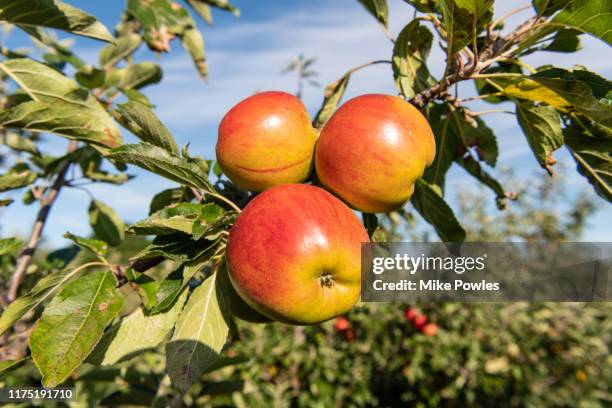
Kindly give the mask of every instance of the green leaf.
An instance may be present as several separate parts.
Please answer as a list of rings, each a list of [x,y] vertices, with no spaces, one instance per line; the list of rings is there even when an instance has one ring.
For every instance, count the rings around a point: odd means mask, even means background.
[[[4,311],[0,319],[0,336],[27,312],[40,305],[52,296],[56,291],[72,278],[78,275],[84,268],[77,268],[73,270],[63,270],[51,273],[41,278],[31,290],[29,293],[14,300]]]
[[[454,55],[466,46],[471,44],[475,38],[491,20],[493,15],[493,0],[442,0],[443,14],[443,24],[447,34],[447,59],[451,60]]]
[[[458,222],[452,210],[440,195],[425,181],[420,178],[415,185],[415,190],[410,202],[414,207],[428,223],[432,225],[443,242],[463,242],[465,239],[465,231]]]
[[[169,131],[158,118],[153,111],[140,103],[132,102],[118,105],[118,110],[114,111],[114,115],[118,122],[137,136],[143,141],[165,149],[174,154],[179,154],[179,149],[175,140]]]
[[[0,126],[25,129],[30,131],[55,133],[70,138],[108,147],[114,147],[123,143],[117,127],[111,117],[90,93],[87,89],[80,87],[77,83],[51,68],[43,64],[27,59],[12,59],[0,63],[0,69],[13,79],[34,101],[20,104],[13,108],[0,113]]]
[[[502,209],[506,208],[506,203],[507,199],[516,199],[516,195],[514,193],[506,192],[500,182],[482,168],[481,164],[470,155],[459,157],[454,160],[472,176],[480,182],[491,189],[496,195],[496,203],[498,208]]]
[[[204,41],[197,28],[196,24],[189,12],[178,4],[167,0],[128,0],[127,7],[127,12],[137,20],[142,26],[144,39],[150,48],[159,52],[170,52],[170,41],[175,37],[181,38],[184,47],[191,56],[200,75],[205,78],[207,71],[204,54]],[[228,2],[219,2],[220,4]]]
[[[474,148],[478,155],[479,159],[484,161],[491,166],[495,166],[498,156],[498,148],[496,138],[491,129],[487,126],[483,120],[477,117],[475,120],[477,127],[475,128],[471,126],[465,121],[460,112],[456,111],[449,115],[449,119],[453,130],[459,138],[461,142],[465,147]]]
[[[221,207],[214,204],[205,204],[200,213],[193,224],[192,233],[194,239],[197,240],[204,238],[208,240],[215,240],[235,222],[236,216],[236,212],[227,212]]]
[[[227,0],[190,0],[190,2],[197,3],[202,3],[207,4],[216,8],[230,12],[236,17],[240,17],[240,12],[238,8],[234,6]]]
[[[148,61],[143,62],[129,65],[125,68],[121,69],[121,81],[119,85],[123,90],[139,89],[149,85],[159,83],[163,76],[162,68],[158,65]]]
[[[556,110],[549,106],[536,106],[530,103],[524,102],[516,105],[517,119],[526,137],[530,147],[539,163],[549,174],[553,174],[552,166],[557,162],[553,158],[552,153],[563,145],[563,135],[561,129],[561,119],[559,114]]]
[[[188,193],[192,192],[181,187],[180,187],[178,188],[166,189],[156,194],[151,201],[150,205],[149,214],[150,215],[168,206],[191,200],[192,195]]]
[[[200,32],[196,28],[192,28],[185,31],[182,37],[182,45],[189,54],[201,78],[206,78],[208,73],[208,67],[206,61],[204,40]]]
[[[212,12],[210,6],[206,4],[205,0],[185,0],[199,16],[206,22],[212,26],[213,22]]]
[[[432,125],[436,142],[436,153],[434,161],[424,172],[423,179],[429,183],[432,187],[437,189],[442,192],[444,191],[445,177],[453,162],[460,153],[458,148],[460,145],[457,132],[454,128],[454,121],[447,116],[443,117],[446,112],[446,107],[438,104],[429,110],[427,116],[428,120]],[[457,115],[459,112],[453,112],[448,115]]]
[[[159,345],[173,328],[187,298],[188,290],[184,290],[169,310],[153,315],[146,315],[142,308],[137,309],[129,315],[125,317],[116,325],[106,332],[86,362],[105,366],[128,360],[148,350],[153,349]]]
[[[358,0],[366,9],[373,16],[377,19],[379,23],[386,27],[388,26],[388,6],[386,0]]]
[[[612,14],[612,3],[608,0],[573,0],[565,2],[566,4],[553,18],[550,24],[578,30],[589,34],[604,41],[609,45],[612,45],[612,20],[610,17]]]
[[[93,89],[102,86],[105,82],[105,71],[95,68],[90,65],[85,65],[75,74],[75,78],[79,84],[89,89]]]
[[[187,186],[204,189],[210,191],[214,190],[208,181],[208,175],[196,164],[169,152],[159,147],[146,143],[141,143],[122,146],[111,151],[107,157],[122,162],[129,163]]]
[[[0,378],[4,375],[23,366],[29,359],[29,357],[27,357],[22,359],[14,361],[15,360],[8,360],[0,362]]]
[[[322,127],[329,119],[338,107],[340,101],[344,95],[350,78],[350,74],[347,74],[338,80],[326,86],[324,93],[324,99],[321,107],[313,121],[313,126],[318,129]]]
[[[6,238],[4,239],[0,239],[0,256],[12,253],[18,249],[23,245],[23,241],[21,239],[17,238]]]
[[[106,27],[102,24],[94,17],[77,8],[57,0],[0,0],[0,20],[24,26],[45,27],[63,30],[75,34],[91,38],[111,42],[113,38]]]
[[[135,234],[146,235],[162,235],[172,233],[179,231],[187,234],[191,234],[194,222],[198,216],[202,213],[204,206],[199,204],[187,203],[181,203],[176,206],[165,208],[153,214],[146,219],[132,225],[128,228],[128,232]],[[224,212],[222,208],[214,204],[208,204],[217,208],[222,212]]]
[[[104,257],[106,254],[108,249],[108,245],[106,242],[98,240],[81,237],[72,234],[68,232],[62,236],[72,241],[77,245],[90,251],[94,254],[99,257]]]
[[[118,38],[112,43],[108,45],[103,49],[101,51],[99,57],[99,64],[104,69],[108,69],[127,57],[133,54],[140,46],[142,42],[142,38],[137,34],[129,33],[124,36]]]
[[[228,314],[228,306],[215,274],[205,280],[203,284],[194,290],[178,320],[171,340],[166,346],[166,363],[167,371],[174,385],[185,392],[192,383],[198,380],[202,373],[219,360],[221,351],[225,344],[229,333]]]
[[[21,188],[29,185],[35,182],[38,178],[38,174],[25,166],[19,166],[9,170],[8,172],[0,176],[0,192]]]
[[[116,287],[117,281],[110,271],[92,273],[67,284],[45,309],[38,323],[29,338],[29,344],[34,362],[42,374],[42,384],[46,387],[54,387],[65,381],[68,377],[86,358],[96,345],[102,336],[105,328],[121,310],[123,303],[123,296]]]
[[[413,6],[417,10],[423,13],[434,13],[441,14],[441,6],[439,0],[403,0],[407,3]]]
[[[582,48],[579,36],[581,34],[579,31],[571,29],[560,29],[555,35],[551,43],[546,46],[543,50],[548,51],[569,53],[577,51]]]
[[[492,82],[497,84],[508,96],[538,102],[543,102],[560,111],[569,113],[578,111],[580,113],[605,126],[612,127],[612,106],[607,102],[606,97],[612,89],[611,83],[598,75],[580,68],[569,70],[558,68],[549,68],[528,77],[510,78],[496,78]]]
[[[395,42],[392,59],[394,76],[397,87],[402,95],[407,98],[411,98],[417,93],[431,86],[435,82],[428,70],[426,65],[426,61],[430,51],[433,39],[432,33],[415,19],[405,27],[398,36]]]
[[[532,3],[534,8],[539,16],[549,16],[553,14],[557,11],[564,7],[568,2],[567,0],[533,0]]]
[[[97,200],[92,200],[89,209],[89,220],[96,236],[96,237],[112,246],[117,246],[124,240],[124,224],[120,217],[112,208]]]
[[[13,203],[15,201],[12,199],[0,199],[0,207],[7,207]]]
[[[602,127],[596,124],[585,125],[583,120],[580,125],[572,123],[572,125],[563,129],[564,140],[573,157],[576,162],[579,173],[586,177],[597,193],[602,197],[612,203],[612,132],[608,129]]]
[[[34,155],[41,155],[35,143],[30,139],[13,132],[2,132],[0,135],[0,143],[5,145],[14,151],[30,153]]]

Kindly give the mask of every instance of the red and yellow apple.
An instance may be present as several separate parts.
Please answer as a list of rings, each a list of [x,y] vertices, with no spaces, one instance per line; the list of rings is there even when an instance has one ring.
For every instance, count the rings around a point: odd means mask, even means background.
[[[291,324],[314,324],[325,321],[345,313],[355,305],[360,295],[360,262],[361,244],[369,241],[367,233],[357,217],[345,204],[328,192],[320,188],[304,184],[289,184],[275,187],[265,191],[254,198],[245,208],[230,231],[227,247],[227,263],[230,280],[241,298],[256,311],[272,319]]]
[[[343,104],[332,116],[323,128],[317,143],[315,155],[315,168],[320,181],[327,188],[354,208],[367,213],[389,212],[399,208],[412,196],[415,181],[422,176],[425,168],[432,164],[436,151],[434,135],[425,117],[413,106],[399,97],[379,94],[370,94],[357,97]]]
[[[217,161],[223,171],[238,187],[253,191],[261,191],[280,184],[299,183],[306,180],[312,169],[314,147],[317,136],[305,107],[299,99],[289,93],[269,91],[256,94],[245,99],[229,110],[220,123],[216,148]]]

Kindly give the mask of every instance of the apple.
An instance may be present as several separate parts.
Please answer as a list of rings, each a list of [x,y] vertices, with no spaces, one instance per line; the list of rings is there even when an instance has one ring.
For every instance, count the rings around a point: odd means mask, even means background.
[[[438,331],[438,327],[436,324],[432,323],[427,323],[421,328],[421,332],[427,336],[434,336],[436,335]]]
[[[232,285],[228,274],[225,259],[216,266],[216,274],[232,314],[238,318],[253,323],[264,323],[271,322],[272,320],[256,311],[243,301],[241,297],[236,292]]]
[[[427,323],[427,319],[425,315],[421,314],[418,314],[412,321],[414,327],[418,330],[419,330]]]
[[[403,206],[413,193],[416,180],[422,176],[425,168],[432,164],[436,151],[434,135],[425,117],[411,104],[396,96],[376,94],[368,94],[349,100],[336,111],[322,129],[315,151],[315,168],[320,181],[327,188],[355,209],[368,213],[390,212]]]
[[[256,94],[245,99],[229,110],[220,123],[216,148],[216,156],[219,165],[228,178],[238,187],[253,191],[261,191],[280,184],[299,183],[306,180],[312,169],[314,147],[317,137],[308,113],[302,102],[293,95],[283,92],[270,91]]]
[[[247,304],[260,313],[272,319],[285,323],[303,325],[320,323],[346,313],[356,304],[360,295],[361,244],[369,241],[367,232],[351,209],[324,189],[304,184],[288,184],[271,188],[256,196],[245,208],[230,231],[227,247],[227,263],[230,280],[239,295]]]

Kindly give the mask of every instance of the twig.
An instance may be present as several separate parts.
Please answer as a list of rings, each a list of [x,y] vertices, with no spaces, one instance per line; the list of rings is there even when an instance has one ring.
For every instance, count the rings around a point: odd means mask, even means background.
[[[515,115],[515,112],[502,109],[493,109],[489,110],[476,112],[472,111],[467,111],[467,115],[474,117],[495,113],[502,113]]]
[[[392,34],[388,29],[388,28],[383,25],[383,24],[380,24],[382,30],[386,37],[394,44],[395,42],[394,36]]]
[[[18,257],[14,271],[11,277],[8,295],[9,302],[15,300],[17,296],[19,288],[23,282],[27,270],[32,260],[34,254],[42,237],[43,232],[48,216],[53,205],[58,196],[60,191],[64,184],[66,175],[72,162],[67,162],[58,173],[54,182],[50,190],[45,196],[41,198],[41,205],[28,241]],[[68,154],[76,150],[77,141],[70,141],[68,148]]]
[[[392,64],[392,60],[374,60],[369,62],[368,62],[354,67],[348,70],[343,76],[354,73],[355,72],[362,69],[373,65],[386,63],[387,64]]]
[[[448,56],[447,65],[445,71],[444,78],[429,88],[420,92],[409,101],[416,107],[420,109],[424,108],[427,104],[434,100],[446,97],[450,86],[461,81],[469,79],[499,77],[503,76],[508,77],[514,76],[519,77],[523,74],[504,74],[500,73],[496,74],[482,74],[483,71],[497,61],[511,59],[518,50],[515,46],[520,43],[525,35],[529,35],[543,20],[538,17],[532,17],[521,24],[512,32],[506,36],[501,38],[491,31],[488,36],[488,44],[479,52],[477,65],[466,68],[455,69],[451,69],[454,56]]]
[[[526,5],[522,6],[509,11],[509,12],[504,15],[498,19],[492,24],[492,28],[496,27],[497,26],[505,20],[510,17],[518,13],[527,9],[531,8],[532,7],[531,3]]]
[[[473,97],[463,98],[458,98],[458,102],[461,103],[478,100],[485,99],[489,97],[491,97],[500,96],[504,94],[501,92],[496,92],[492,93],[479,95]]]
[[[212,197],[216,198],[222,201],[227,204],[234,209],[237,213],[241,213],[242,210],[232,201],[223,196],[223,195],[206,191],[205,194],[207,194]]]

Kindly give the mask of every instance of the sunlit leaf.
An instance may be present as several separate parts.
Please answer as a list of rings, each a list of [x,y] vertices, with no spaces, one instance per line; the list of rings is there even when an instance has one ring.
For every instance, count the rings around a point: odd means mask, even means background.
[[[152,172],[185,185],[197,188],[202,188],[210,191],[213,190],[208,181],[208,175],[196,164],[185,159],[179,157],[159,147],[146,143],[125,145],[111,151],[108,157],[122,162],[133,164]]]
[[[113,39],[107,28],[94,17],[77,8],[58,0],[0,0],[0,20],[24,26],[36,26],[59,29],[83,36],[105,41],[112,41]]]
[[[18,320],[29,311],[50,299],[57,291],[61,287],[71,279],[78,275],[83,270],[78,268],[71,270],[63,270],[51,273],[41,278],[31,290],[27,294],[16,299],[5,309],[0,319],[0,335],[8,329]]]
[[[124,224],[119,215],[112,208],[98,200],[92,200],[89,209],[89,221],[95,233],[96,237],[112,246],[117,246],[124,240]]]
[[[610,16],[612,15],[612,3],[608,0],[573,0],[565,2],[566,4],[553,18],[550,24],[578,30],[589,34],[604,41],[609,45],[612,45],[612,20]]]
[[[113,147],[123,143],[118,129],[111,117],[86,88],[80,87],[76,82],[47,66],[29,59],[12,59],[0,63],[0,69],[8,75],[34,100],[20,104],[13,108],[0,113],[0,126],[25,129],[30,131],[55,133],[70,138],[108,147]]]
[[[433,39],[433,34],[416,20],[408,24],[400,33],[396,39],[392,59],[394,76],[396,84],[401,94],[407,98],[411,98],[417,93],[429,87],[435,82],[428,70],[426,65],[426,61],[430,51]]]
[[[118,109],[114,113],[115,118],[123,125],[142,140],[153,145],[161,147],[175,154],[179,154],[179,149],[174,138],[168,130],[158,118],[153,111],[139,103],[129,102],[127,103],[118,105]]]
[[[130,359],[144,352],[155,348],[164,340],[173,327],[182,309],[189,291],[184,289],[180,297],[176,300],[171,308],[163,312],[152,315],[146,315],[142,308],[138,308],[129,315],[123,318],[120,323],[109,329],[103,336],[87,362],[102,365],[110,365]]]
[[[346,90],[350,78],[350,74],[347,74],[340,79],[328,85],[325,89],[323,102],[321,107],[313,120],[313,124],[315,128],[321,128],[329,119],[338,107],[339,104]]]
[[[552,174],[552,167],[556,162],[553,158],[552,153],[563,145],[563,135],[561,131],[561,119],[559,113],[554,109],[548,106],[536,106],[526,102],[516,104],[517,119],[537,160],[542,167]]]
[[[433,226],[442,241],[447,242],[463,242],[465,239],[465,231],[458,222],[452,210],[440,195],[425,181],[420,178],[415,185],[415,190],[411,199],[411,203],[426,221]]]
[[[141,36],[133,33],[128,34],[118,38],[112,43],[108,45],[100,52],[99,59],[100,66],[107,69],[117,64],[121,60],[132,54],[138,49],[142,42]]]
[[[107,252],[108,248],[108,244],[106,242],[98,240],[76,236],[68,232],[64,234],[64,238],[70,239],[72,241],[77,245],[90,251],[97,256],[105,256]]]
[[[174,385],[182,390],[187,390],[193,382],[197,381],[203,372],[218,361],[222,349],[226,342],[229,331],[227,302],[215,275],[205,280],[191,295],[177,322],[172,338],[166,347],[166,363],[167,371]]]
[[[373,16],[384,26],[387,27],[388,25],[388,6],[386,0],[358,0],[366,9]]]
[[[29,339],[29,344],[33,359],[42,375],[42,382],[45,387],[54,387],[64,382],[67,378],[86,358],[101,338],[105,328],[120,311],[123,303],[123,297],[116,287],[117,282],[111,271],[90,273],[66,285],[45,309],[39,322],[35,327]]]

